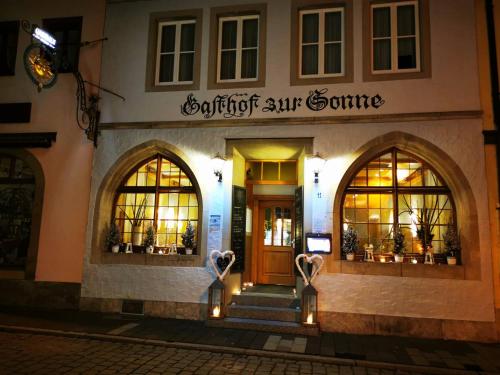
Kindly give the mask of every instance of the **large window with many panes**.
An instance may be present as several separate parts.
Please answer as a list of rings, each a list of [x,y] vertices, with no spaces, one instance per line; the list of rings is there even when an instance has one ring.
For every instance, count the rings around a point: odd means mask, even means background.
[[[373,245],[375,252],[383,253],[392,251],[394,228],[399,227],[404,235],[406,251],[410,253],[422,253],[421,243],[418,237],[418,232],[422,227],[422,223],[427,222],[432,233],[432,246],[435,253],[440,253],[444,251],[443,237],[450,225],[456,223],[456,215],[452,196],[449,189],[443,180],[428,163],[413,155],[394,148],[387,151],[369,162],[359,170],[351,181],[344,194],[342,205],[342,223],[344,232],[350,226],[356,231],[361,249],[366,245]]]
[[[156,248],[164,248],[171,247],[173,243],[177,246],[182,246],[182,235],[190,221],[196,233],[194,241],[197,241],[198,225],[200,205],[194,177],[182,161],[163,155],[156,155],[151,158],[140,163],[127,175],[118,189],[115,198],[113,218],[119,229],[124,243],[132,243],[134,234],[140,232],[144,236],[149,226],[153,227],[156,234],[155,244]]]

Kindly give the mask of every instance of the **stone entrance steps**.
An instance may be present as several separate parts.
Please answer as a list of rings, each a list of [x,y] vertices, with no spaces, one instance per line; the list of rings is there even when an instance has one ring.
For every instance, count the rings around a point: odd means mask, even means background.
[[[244,329],[286,334],[309,335],[318,335],[320,330],[316,327],[307,327],[302,325],[300,321],[301,320],[300,299],[296,298],[292,293],[286,294],[255,292],[250,291],[239,294],[234,294],[230,303],[226,308],[226,318],[219,320],[208,320],[206,325],[217,327]]]

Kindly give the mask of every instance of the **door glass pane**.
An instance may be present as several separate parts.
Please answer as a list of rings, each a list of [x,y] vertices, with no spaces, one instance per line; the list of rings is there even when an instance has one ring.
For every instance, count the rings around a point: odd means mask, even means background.
[[[282,246],[282,241],[283,221],[282,208],[280,207],[275,207],[274,211],[275,215],[275,221],[273,230],[274,232],[273,241],[273,245],[276,246]]]
[[[292,227],[291,210],[288,208],[284,208],[283,215],[283,246],[291,246],[292,236]]]
[[[304,14],[302,18],[302,43],[314,43],[318,42],[319,14]]]
[[[417,65],[416,64],[416,37],[407,37],[398,39],[398,69],[415,69]]]
[[[390,7],[379,7],[377,8],[373,8],[373,37],[375,38],[386,37],[390,37],[391,33]]]
[[[314,74],[318,74],[318,45],[306,45],[302,47],[302,75]]]
[[[194,53],[181,53],[180,57],[179,66],[179,80],[180,82],[185,81],[192,81],[193,79],[193,71]]]
[[[222,25],[222,43],[221,48],[224,49],[232,49],[236,48],[237,30],[237,21],[224,21]]]
[[[334,44],[326,44],[325,47],[324,66],[325,74],[334,74],[342,72],[342,60],[341,51],[342,47],[341,43],[336,43]]]
[[[265,209],[264,220],[264,246],[268,246],[272,245],[272,213],[271,208],[267,208]]]
[[[188,24],[183,24],[181,27],[181,41],[180,50],[181,52],[186,51],[194,51],[195,29],[195,25],[194,23],[190,23]]]
[[[258,43],[258,19],[249,19],[243,21],[242,47],[245,48],[253,47],[257,47]]]
[[[415,9],[414,5],[407,5],[403,6],[398,6],[397,9],[398,36],[402,36],[415,35]]]
[[[257,49],[242,50],[242,57],[241,78],[245,79],[246,78],[257,78]]]
[[[234,79],[235,77],[236,55],[236,51],[223,51],[221,55],[221,56],[220,79],[224,80],[225,79]]]
[[[381,40],[375,40],[373,47],[374,48],[373,53],[373,70],[391,70],[391,43],[390,39],[383,39]]]
[[[174,59],[174,54],[168,54],[164,55],[161,55],[160,60],[160,64],[159,81],[162,82],[171,82],[173,81]]]
[[[334,41],[342,41],[342,23],[341,12],[330,12],[325,14],[325,42]]]
[[[162,27],[161,49],[161,53],[168,52],[174,52],[175,48],[175,34],[176,26],[174,25],[168,25]]]

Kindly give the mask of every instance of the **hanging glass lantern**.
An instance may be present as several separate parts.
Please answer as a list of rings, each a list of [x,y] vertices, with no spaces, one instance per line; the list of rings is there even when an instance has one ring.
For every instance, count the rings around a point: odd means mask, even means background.
[[[222,319],[224,316],[224,304],[225,292],[224,285],[218,278],[209,286],[208,307],[208,315],[209,319]]]
[[[306,326],[317,326],[317,296],[318,294],[316,289],[309,283],[302,291],[302,324]]]

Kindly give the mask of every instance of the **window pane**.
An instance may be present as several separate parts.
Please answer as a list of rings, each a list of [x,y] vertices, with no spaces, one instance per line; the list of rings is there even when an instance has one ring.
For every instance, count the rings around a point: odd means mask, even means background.
[[[340,73],[342,72],[342,58],[341,54],[342,46],[339,42],[334,44],[329,44],[325,45],[325,57],[324,66],[325,74],[329,74]]]
[[[241,78],[257,78],[257,49],[250,49],[248,50],[242,50],[242,61],[241,74]]]
[[[193,79],[193,71],[194,53],[181,53],[179,63],[179,81],[192,81]]]
[[[237,28],[237,21],[224,21],[222,25],[222,49],[232,49],[236,48]]]
[[[189,24],[182,24],[181,29],[181,40],[180,51],[194,51],[195,31],[195,26],[194,22]]]
[[[398,69],[415,69],[417,65],[416,64],[416,39],[413,37],[408,37],[406,38],[402,38],[398,39]]]
[[[318,45],[307,45],[302,47],[302,75],[314,74],[318,74]]]
[[[373,57],[374,61],[373,62],[373,66],[374,70],[391,70],[391,43],[390,39],[385,39],[383,40],[375,40],[374,43]]]
[[[175,49],[175,32],[176,26],[174,25],[168,25],[162,27],[161,47],[161,51],[162,53],[167,52],[173,52]]]
[[[391,33],[390,7],[380,7],[378,8],[373,8],[373,38],[386,37],[390,37]]]
[[[319,14],[304,14],[302,17],[302,43],[314,43],[318,42]]]
[[[342,16],[341,12],[330,12],[325,14],[325,42],[332,41],[342,41]]]
[[[415,35],[415,9],[414,5],[406,5],[404,6],[397,6],[397,10],[398,37],[399,36]]]
[[[282,209],[279,207],[275,207],[275,220],[273,228],[274,235],[273,236],[273,246],[282,246],[282,236],[283,224]]]
[[[243,48],[256,47],[258,46],[258,19],[249,19],[243,21],[243,25],[242,46]]]
[[[269,246],[272,244],[272,223],[271,208],[266,208],[264,213],[265,217],[264,226],[264,245]]]
[[[236,51],[222,51],[221,56],[220,79],[234,79],[235,77],[236,54]]]
[[[174,59],[174,55],[172,54],[168,54],[166,55],[161,55],[160,58],[160,64],[159,81],[162,82],[172,82],[173,80]]]

